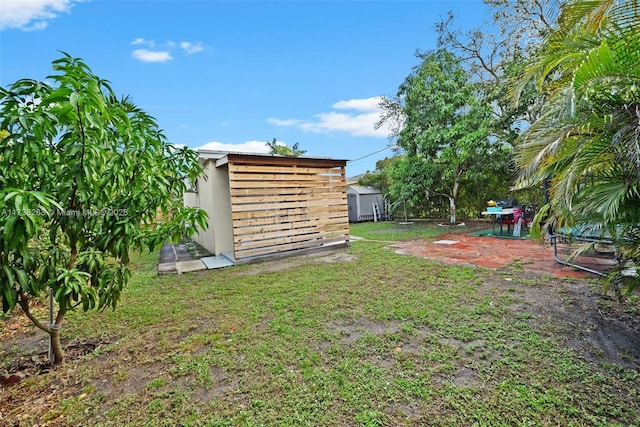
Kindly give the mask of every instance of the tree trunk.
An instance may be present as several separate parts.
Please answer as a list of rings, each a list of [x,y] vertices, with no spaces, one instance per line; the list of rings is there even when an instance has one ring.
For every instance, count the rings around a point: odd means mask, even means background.
[[[17,292],[19,297],[18,302],[22,309],[24,314],[31,320],[36,327],[49,334],[51,350],[51,356],[49,362],[52,365],[62,364],[64,355],[61,344],[60,335],[62,323],[65,312],[59,311],[54,322],[49,317],[49,322],[43,323],[32,314],[30,308],[30,298],[22,289]],[[53,302],[50,298],[50,316],[52,316],[53,306]]]
[[[58,365],[63,363],[64,355],[61,343],[61,332],[63,321],[66,311],[66,310],[59,306],[59,310],[55,318],[55,320],[50,323],[48,332],[50,336],[51,360],[49,361],[51,365]]]
[[[455,199],[451,197],[449,197],[450,211],[450,225],[454,225],[456,222],[456,208]]]
[[[449,198],[450,210],[450,225],[454,225],[456,222],[456,205],[455,200],[456,200],[459,187],[460,183],[460,177],[461,171],[457,171],[455,177],[451,194],[448,198]]]
[[[59,324],[56,324],[55,327],[51,327],[49,331],[50,338],[50,342],[53,355],[53,359],[48,362],[52,365],[58,365],[63,362],[64,354],[61,343],[61,329]]]

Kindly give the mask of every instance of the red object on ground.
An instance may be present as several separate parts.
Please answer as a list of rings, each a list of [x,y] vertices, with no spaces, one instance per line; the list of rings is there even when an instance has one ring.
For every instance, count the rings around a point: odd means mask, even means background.
[[[504,267],[517,262],[527,271],[559,277],[590,278],[599,278],[596,275],[564,266],[556,262],[553,255],[553,249],[548,242],[543,244],[532,239],[502,239],[494,237],[484,236],[476,237],[463,234],[453,233],[440,236],[436,239],[428,239],[409,241],[396,244],[390,246],[396,253],[409,254],[450,264],[458,264],[496,269]],[[599,271],[604,271],[615,265],[615,261],[609,258],[580,256],[580,264]],[[557,246],[561,254],[566,258],[577,248],[561,243]],[[437,244],[437,240],[446,240],[457,241],[452,244]]]

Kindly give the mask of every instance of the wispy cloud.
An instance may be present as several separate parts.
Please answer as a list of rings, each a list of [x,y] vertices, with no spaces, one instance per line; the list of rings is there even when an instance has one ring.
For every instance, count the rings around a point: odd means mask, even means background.
[[[0,3],[0,30],[12,28],[20,29],[26,31],[41,30],[47,27],[49,21],[55,19],[60,13],[68,13],[76,0],[2,0]]]
[[[358,137],[372,137],[387,138],[389,135],[389,129],[384,126],[378,129],[374,126],[379,120],[382,112],[379,106],[381,97],[371,97],[369,98],[342,100],[337,102],[332,105],[333,111],[315,114],[313,119],[306,120],[302,119],[290,119],[268,118],[267,122],[278,126],[287,127],[296,127],[304,131],[316,133],[328,133],[341,132]]]
[[[133,45],[143,45],[149,47],[155,47],[155,42],[146,40],[143,38],[137,38],[130,43]]]
[[[144,62],[167,62],[173,60],[172,52],[179,48],[190,55],[204,51],[204,46],[200,43],[194,43],[185,41],[181,42],[167,41],[163,43],[157,43],[153,40],[149,40],[142,38],[136,38],[130,44],[134,46],[144,46],[144,48],[136,49],[132,51],[132,55],[134,58]]]
[[[271,124],[277,125],[278,126],[287,127],[296,126],[304,123],[304,121],[303,120],[295,119],[286,119],[286,120],[275,118],[268,118],[266,121]]]
[[[195,150],[201,150],[224,151],[242,153],[247,153],[266,154],[270,152],[270,150],[265,141],[257,141],[247,141],[243,143],[239,143],[235,144],[231,143],[224,143],[215,141],[209,142],[201,146],[195,148]]]
[[[144,62],[161,62],[159,63],[167,62],[173,59],[172,55],[167,51],[153,51],[146,49],[137,49],[132,52],[132,55],[134,58]]]
[[[204,50],[204,48],[202,44],[198,43],[184,42],[180,42],[180,48],[182,49],[189,54],[192,54],[200,52]]]
[[[371,98],[352,99],[344,101],[338,101],[331,106],[335,109],[342,109],[364,111],[379,111],[380,109],[379,105],[382,98],[380,97],[369,97]]]

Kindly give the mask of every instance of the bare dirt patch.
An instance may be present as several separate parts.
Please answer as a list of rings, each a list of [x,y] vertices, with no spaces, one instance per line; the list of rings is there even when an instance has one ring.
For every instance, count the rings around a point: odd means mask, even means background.
[[[341,341],[347,344],[351,344],[367,334],[378,336],[397,333],[400,329],[400,322],[392,321],[378,322],[365,317],[361,317],[356,319],[342,319],[332,322],[328,325],[329,329],[340,334]]]
[[[640,369],[640,300],[638,292],[622,304],[615,297],[604,294],[602,283],[597,281],[597,276],[561,265],[554,260],[552,247],[534,241],[522,240],[497,239],[489,237],[476,237],[460,234],[449,234],[438,238],[458,240],[454,245],[436,245],[430,238],[395,244],[390,247],[399,253],[408,254],[445,263],[488,268],[499,272],[504,279],[486,280],[483,289],[497,287],[501,294],[512,292],[517,301],[510,307],[517,313],[528,316],[536,327],[559,340],[582,356],[586,361],[597,364],[601,363],[630,368]],[[570,248],[562,247],[563,252]]]
[[[110,395],[124,395],[138,392],[146,388],[147,384],[163,373],[164,369],[163,364],[159,362],[139,364],[127,369],[117,370],[107,377],[95,382],[97,391]]]
[[[543,336],[553,338],[562,346],[570,348],[586,362],[595,366],[615,366],[640,370],[640,304],[633,298],[622,303],[616,298],[605,295],[597,284],[587,280],[564,280],[549,284],[540,282],[520,283],[516,280],[497,279],[485,283],[480,289],[498,294],[512,294],[515,302],[508,307],[518,316],[527,318]],[[376,321],[363,317],[355,319],[339,319],[330,323],[329,328],[340,335],[339,341],[345,345],[350,345],[368,334],[378,336],[401,333],[401,323],[397,321]],[[451,338],[437,338],[440,343],[451,347],[458,353],[476,360],[497,359],[499,355],[488,353],[486,343],[481,340],[465,342]],[[426,340],[433,339],[433,332],[420,329],[414,331],[413,338],[405,337],[398,349],[406,354],[421,354],[426,348]],[[476,374],[472,371],[462,369],[450,377],[467,386],[474,386]],[[320,343],[317,348],[324,349],[330,347],[330,343]],[[385,363],[378,360],[377,364]]]
[[[512,307],[515,312],[531,314],[531,322],[540,330],[551,336],[576,352],[589,362],[595,364],[607,364],[640,370],[640,308],[637,301],[630,300],[621,304],[616,297],[603,295],[601,286],[585,280],[559,281],[556,286],[519,286],[517,290],[520,302]],[[512,283],[506,282],[505,287],[513,287]]]
[[[345,251],[329,252],[331,253],[324,252],[303,256],[287,258],[280,260],[275,260],[267,262],[254,264],[248,270],[238,273],[240,275],[244,275],[251,276],[269,272],[275,272],[282,271],[297,267],[304,264],[313,263],[332,263],[349,262],[357,260],[356,256]]]

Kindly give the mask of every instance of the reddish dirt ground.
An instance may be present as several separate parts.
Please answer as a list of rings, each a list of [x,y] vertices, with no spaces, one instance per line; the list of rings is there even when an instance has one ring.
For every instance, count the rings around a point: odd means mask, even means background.
[[[560,264],[554,260],[553,247],[547,242],[541,243],[531,239],[503,239],[490,236],[472,236],[460,233],[452,233],[439,236],[433,239],[415,240],[395,244],[390,247],[400,254],[408,254],[451,264],[459,264],[497,269],[517,263],[521,264],[524,270],[557,277],[594,278],[599,276]],[[613,266],[615,262],[610,255],[587,254],[578,257],[577,264],[599,271],[605,271]],[[567,259],[578,247],[564,243],[558,243],[558,255],[563,259]],[[451,244],[435,243],[446,240],[456,242]]]

